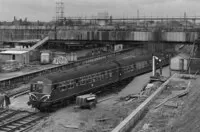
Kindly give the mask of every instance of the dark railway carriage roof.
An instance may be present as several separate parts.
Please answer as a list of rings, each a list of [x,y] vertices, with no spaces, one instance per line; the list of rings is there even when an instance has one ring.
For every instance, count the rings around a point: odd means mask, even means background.
[[[137,58],[139,57],[124,57],[119,59],[119,58],[115,61],[111,62],[107,62],[92,64],[87,64],[74,68],[61,72],[49,74],[45,76],[41,77],[38,77],[32,80],[31,82],[33,82],[33,80],[42,80],[42,78],[46,80],[47,79],[53,83],[56,83],[61,82],[67,80],[74,79],[79,77],[84,76],[95,73],[107,70],[113,69],[118,67],[118,64],[122,65],[128,65],[134,63],[132,62],[136,62],[144,60],[149,60],[153,57],[150,55],[148,56],[144,56]],[[117,64],[115,63],[119,63]]]
[[[125,57],[119,60],[117,60],[118,63],[123,66],[133,64],[131,63],[145,60],[149,60],[153,57],[150,55],[146,56],[136,57],[126,57],[128,58]]]
[[[67,70],[63,72],[56,73],[47,75],[46,78],[52,81],[52,83],[56,83],[61,82],[67,80],[74,79],[79,77],[84,76],[95,73],[111,69],[116,68],[117,68],[117,65],[115,63],[111,62],[107,63],[101,64],[90,65],[86,64],[88,65],[81,66]]]

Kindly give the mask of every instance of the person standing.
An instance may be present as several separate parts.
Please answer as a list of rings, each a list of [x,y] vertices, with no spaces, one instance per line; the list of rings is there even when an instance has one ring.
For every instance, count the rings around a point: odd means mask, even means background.
[[[5,98],[4,94],[0,94],[0,108],[4,108],[4,102]]]
[[[6,109],[7,107],[8,109],[11,102],[10,101],[10,97],[6,94],[4,96]]]

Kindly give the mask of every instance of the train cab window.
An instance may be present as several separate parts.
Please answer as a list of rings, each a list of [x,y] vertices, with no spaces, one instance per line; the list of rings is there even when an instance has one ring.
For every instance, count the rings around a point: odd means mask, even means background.
[[[42,93],[43,85],[41,84],[32,84],[31,87],[31,91],[34,92]]]
[[[31,88],[30,91],[32,92],[36,91],[36,84],[31,84]]]
[[[46,94],[50,94],[51,92],[51,85],[43,85],[43,93]]]

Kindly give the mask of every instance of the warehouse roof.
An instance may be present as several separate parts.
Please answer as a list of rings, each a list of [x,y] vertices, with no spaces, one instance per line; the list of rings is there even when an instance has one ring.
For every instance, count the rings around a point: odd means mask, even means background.
[[[0,54],[21,54],[29,52],[27,51],[18,51],[6,50],[8,51],[4,51],[0,52]]]

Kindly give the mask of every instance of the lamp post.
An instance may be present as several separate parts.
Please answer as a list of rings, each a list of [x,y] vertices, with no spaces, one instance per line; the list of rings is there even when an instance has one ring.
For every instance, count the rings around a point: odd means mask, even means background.
[[[153,67],[152,65],[152,70],[153,76],[155,76],[156,70],[156,65],[155,61],[158,60],[160,62],[161,62],[161,58],[160,60],[157,56],[153,56],[152,59],[153,64],[152,62]],[[160,68],[161,71],[160,71],[162,75],[162,68]]]

